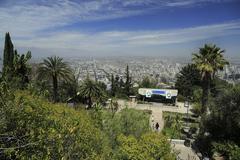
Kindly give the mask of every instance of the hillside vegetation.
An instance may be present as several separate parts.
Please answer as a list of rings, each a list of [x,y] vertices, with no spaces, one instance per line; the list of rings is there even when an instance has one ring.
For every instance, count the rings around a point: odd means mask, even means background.
[[[112,118],[112,113],[105,110],[88,110],[80,109],[76,110],[63,104],[54,104],[38,96],[31,95],[29,91],[14,91],[8,88],[6,84],[2,82],[0,95],[1,99],[0,139],[0,159],[143,159],[147,157],[154,159],[162,157],[168,157],[168,159],[174,159],[174,154],[171,153],[170,146],[165,137],[156,133],[149,133],[148,117],[145,113],[134,110],[127,109],[117,114]],[[139,122],[134,120],[139,119]],[[140,123],[143,123],[142,128]]]

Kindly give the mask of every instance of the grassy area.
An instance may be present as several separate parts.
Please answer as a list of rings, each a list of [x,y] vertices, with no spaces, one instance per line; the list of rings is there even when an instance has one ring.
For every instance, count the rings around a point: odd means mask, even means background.
[[[195,119],[190,116],[192,115],[189,115],[189,119],[187,118],[187,114],[185,113],[178,113],[165,111],[163,112],[164,124],[164,129],[163,127],[162,133],[172,139],[183,139],[190,135],[186,135],[188,134],[184,133],[183,128],[187,126],[187,121],[190,128],[190,132],[191,134],[195,133],[198,127],[198,124]]]

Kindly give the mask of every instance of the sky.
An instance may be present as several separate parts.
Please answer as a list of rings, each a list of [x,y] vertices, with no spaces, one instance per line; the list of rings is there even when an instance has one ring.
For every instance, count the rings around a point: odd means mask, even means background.
[[[190,56],[193,52],[197,52],[199,47],[202,47],[206,43],[213,43],[226,50],[226,56],[231,57],[240,56],[240,0],[0,0],[0,49],[3,51],[5,33],[10,32],[15,48],[22,53],[31,50],[34,57],[42,57],[56,55],[66,57],[122,56],[162,56],[179,57]]]

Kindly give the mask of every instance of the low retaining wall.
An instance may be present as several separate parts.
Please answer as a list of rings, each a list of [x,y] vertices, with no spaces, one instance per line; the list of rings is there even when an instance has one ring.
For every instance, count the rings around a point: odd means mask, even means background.
[[[169,140],[171,144],[180,144],[184,145],[185,140],[177,139],[167,139]]]

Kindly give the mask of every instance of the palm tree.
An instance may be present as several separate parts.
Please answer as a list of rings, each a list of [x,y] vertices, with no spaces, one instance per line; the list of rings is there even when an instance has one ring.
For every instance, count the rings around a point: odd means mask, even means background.
[[[48,57],[46,60],[45,58],[41,64],[40,62],[40,66],[38,70],[38,77],[42,78],[44,77],[48,78],[52,80],[53,90],[53,98],[54,102],[58,102],[59,101],[58,96],[58,84],[60,79],[67,80],[69,80],[70,79],[72,75],[72,71],[71,69],[66,62],[63,61],[63,58],[57,57],[58,56],[54,56],[52,57]]]
[[[223,54],[226,51],[221,49],[215,45],[207,44],[205,44],[204,47],[199,49],[199,53],[194,53],[192,59],[197,68],[200,72],[201,73],[202,87],[202,107],[201,112],[203,113],[201,114],[206,113],[210,86],[212,79],[215,78],[215,75],[218,70],[223,70],[224,66],[228,64],[228,62],[224,59]]]
[[[87,77],[86,79],[80,87],[79,92],[80,90],[80,95],[86,98],[87,99],[88,107],[89,108],[91,108],[92,107],[93,99],[100,100],[104,97],[104,94],[102,90],[98,84],[92,80]]]

